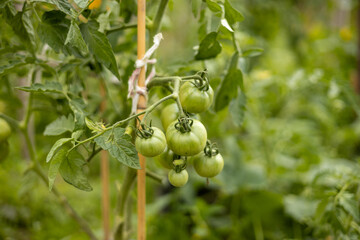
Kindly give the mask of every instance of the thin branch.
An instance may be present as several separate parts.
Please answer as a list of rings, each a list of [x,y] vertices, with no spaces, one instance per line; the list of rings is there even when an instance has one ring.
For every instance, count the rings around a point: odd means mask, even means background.
[[[124,25],[112,28],[108,30],[105,30],[105,34],[108,35],[115,32],[120,31],[131,28],[136,28],[137,26],[137,24],[126,24],[128,25]]]

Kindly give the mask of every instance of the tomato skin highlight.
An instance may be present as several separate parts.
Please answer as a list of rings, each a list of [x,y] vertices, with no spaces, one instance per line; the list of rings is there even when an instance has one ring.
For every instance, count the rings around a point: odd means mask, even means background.
[[[208,90],[202,90],[195,86],[192,82],[188,81],[187,81],[180,87],[180,91],[179,95],[181,104],[184,110],[191,113],[198,113],[206,111],[211,105],[213,101],[214,92],[210,85],[209,86]]]
[[[168,127],[173,121],[177,120],[177,119],[179,115],[179,111],[178,107],[176,103],[171,103],[164,108],[162,109],[160,118],[164,129],[166,131]]]
[[[205,127],[201,122],[197,120],[193,120],[193,124],[191,127],[191,131],[183,133],[175,128],[175,124],[179,121],[175,121],[171,123],[166,132],[166,136],[168,147],[176,154],[182,156],[191,156],[195,155],[203,150],[206,144],[207,137],[207,133]]]
[[[178,173],[174,170],[173,169],[169,171],[168,176],[169,181],[171,184],[172,185],[176,187],[180,187],[184,186],[187,183],[188,179],[188,173],[186,169],[185,169]]]
[[[214,177],[219,174],[222,170],[224,165],[224,161],[222,156],[218,153],[217,155],[209,157],[203,152],[202,152],[192,157],[193,165],[197,174],[203,177],[209,178]]]
[[[102,1],[103,0],[94,0],[89,6],[88,8],[91,10],[94,9],[96,9],[100,8]],[[90,3],[90,0],[89,1]]]
[[[11,134],[11,128],[8,123],[4,119],[0,118],[0,142],[1,142],[9,138]]]
[[[172,169],[173,167],[173,160],[174,154],[170,149],[166,148],[164,151],[164,152],[154,158],[160,163],[160,165],[163,167],[167,169]]]
[[[166,139],[164,134],[159,128],[153,127],[152,128],[154,131],[153,135],[149,138],[146,138],[136,137],[135,144],[136,150],[141,154],[146,157],[153,157],[159,155],[165,150],[166,146]]]

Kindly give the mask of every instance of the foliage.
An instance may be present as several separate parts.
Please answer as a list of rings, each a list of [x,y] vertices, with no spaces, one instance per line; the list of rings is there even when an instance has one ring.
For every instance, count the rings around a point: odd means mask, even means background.
[[[198,176],[190,163],[187,169],[189,181],[181,190],[171,187],[168,182],[162,185],[149,179],[147,187],[148,239],[358,239],[360,235],[359,195],[359,100],[349,83],[355,69],[356,47],[352,26],[329,26],[333,11],[340,7],[350,15],[355,6],[352,0],[341,6],[333,0],[303,2],[289,0],[273,1],[234,1],[195,0],[191,1],[171,1],[163,17],[163,29],[164,39],[157,52],[157,76],[192,76],[205,67],[208,71],[208,79],[215,92],[214,103],[210,109],[198,116],[207,129],[208,138],[216,141],[225,163],[223,172],[208,184]],[[139,168],[136,150],[124,125],[131,109],[131,102],[127,100],[128,80],[133,70],[136,57],[136,1],[103,1],[100,9],[87,10],[88,1],[70,1],[32,0],[26,2],[0,1],[0,18],[5,23],[0,25],[0,100],[5,106],[0,115],[12,128],[13,134],[8,140],[10,144],[10,155],[0,166],[0,223],[0,238],[33,239],[89,239],[88,232],[79,232],[78,222],[68,217],[61,204],[65,196],[79,215],[88,222],[97,238],[101,236],[99,167],[97,154],[102,148],[110,152],[111,202],[113,207],[119,187],[126,183],[126,167]],[[149,33],[154,35],[152,27],[155,22],[159,1],[149,1],[147,8]],[[166,95],[166,90],[152,87],[148,97],[150,106]],[[147,169],[163,176],[169,171],[159,167],[156,162],[149,158]],[[160,106],[147,116],[160,128]],[[39,184],[44,179],[53,194]],[[108,103],[103,112],[100,106],[104,98]],[[135,213],[135,208],[128,204],[126,211]],[[98,89],[105,89],[105,97]],[[42,172],[47,168],[48,176]]]

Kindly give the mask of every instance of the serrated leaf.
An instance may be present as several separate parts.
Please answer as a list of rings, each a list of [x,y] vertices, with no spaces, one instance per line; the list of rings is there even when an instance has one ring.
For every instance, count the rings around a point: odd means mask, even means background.
[[[240,22],[244,20],[244,18],[242,14],[239,11],[232,7],[228,0],[225,0],[224,6],[225,10],[225,17],[230,25],[231,26],[233,26],[236,22]]]
[[[31,2],[42,2],[52,4],[57,6],[59,10],[66,14],[70,15],[71,16],[72,14],[71,9],[73,9],[72,7],[67,0],[31,0]]]
[[[81,58],[81,54],[78,49],[70,45],[65,45],[65,40],[66,40],[70,25],[70,20],[66,19],[66,15],[62,12],[55,10],[47,12],[45,12],[42,17],[42,20],[38,27],[38,34],[41,40],[46,43],[56,52],[62,51],[66,55],[70,55],[72,54]]]
[[[347,213],[348,212],[356,221],[359,221],[360,218],[359,213],[359,204],[356,200],[354,194],[350,193],[343,193],[339,198],[339,205],[343,207]]]
[[[68,156],[61,164],[60,169],[60,173],[64,180],[68,183],[81,190],[86,191],[92,191],[92,188],[88,181],[88,180],[83,170],[83,167],[86,163],[86,161],[84,160],[82,155],[76,151],[71,151]]]
[[[84,132],[84,130],[78,130],[74,132],[73,132],[71,136],[74,140],[75,140],[79,139]]]
[[[227,73],[220,85],[217,92],[215,102],[215,111],[219,111],[226,107],[233,99],[237,97],[238,91],[238,87],[239,85],[242,90],[243,88],[243,78],[241,70],[237,67],[238,63],[239,55],[238,53],[235,53],[232,57]]]
[[[212,0],[206,0],[206,3],[209,9],[213,12],[218,16],[221,16],[222,11],[222,7],[216,2]]]
[[[212,32],[208,34],[207,34],[205,38],[200,43],[198,52],[195,57],[196,60],[202,60],[216,57],[216,56],[221,52],[222,48],[220,44],[217,40],[217,32]]]
[[[128,166],[136,169],[140,169],[140,166],[138,157],[137,152],[134,145],[131,141],[131,137],[125,133],[125,129],[121,128],[116,128],[113,132],[109,131],[98,137],[93,140],[103,149],[109,151],[110,155],[122,163]],[[110,135],[113,134],[113,136]]]
[[[75,3],[81,8],[85,8],[86,7],[88,2],[90,1],[86,0],[74,0]]]
[[[238,93],[238,97],[234,99],[230,102],[229,110],[233,121],[235,125],[235,126],[239,127],[243,124],[246,108],[246,97],[244,93],[242,92],[241,91],[239,95]]]
[[[58,82],[54,82],[46,82],[45,84],[39,83],[34,83],[30,86],[18,87],[16,87],[16,89],[28,92],[46,92],[59,93],[63,93],[62,85]]]
[[[72,140],[74,139],[71,138],[62,138],[58,140],[57,140],[50,150],[46,158],[46,162],[47,162],[51,161],[53,157],[57,150],[65,144],[71,141]]]
[[[94,132],[101,132],[103,129],[98,125],[91,120],[87,118],[85,118],[85,123],[88,128]]]
[[[98,31],[99,25],[95,20],[91,20],[87,23],[81,24],[80,27],[81,32],[90,52],[95,56],[96,60],[103,64],[107,68],[120,80],[120,76],[118,70],[117,63],[111,46],[108,39],[105,34]]]
[[[45,127],[44,135],[49,136],[54,136],[59,135],[68,131],[72,132],[74,128],[74,119],[72,115],[67,116],[69,117],[63,116],[62,116],[57,119]]]
[[[64,45],[69,44],[79,49],[82,53],[86,53],[88,51],[87,46],[81,34],[80,28],[79,27],[76,23],[75,21],[71,21],[71,23],[66,39]]]
[[[242,57],[253,57],[258,56],[262,54],[264,50],[260,48],[249,48],[251,49],[244,50],[242,53]]]
[[[0,66],[0,76],[3,75],[7,74],[11,72],[16,68],[27,64],[28,63],[23,60],[25,59],[13,59],[15,60],[11,60],[6,64]]]
[[[66,160],[66,155],[70,147],[62,146],[55,154],[53,157],[49,167],[48,173],[49,187],[49,191],[51,191],[57,175],[59,171],[61,165],[64,160],[65,158]]]
[[[84,125],[85,123],[85,116],[87,115],[85,111],[84,112],[85,106],[85,105],[82,99],[78,98],[79,99],[73,99],[69,101],[69,105],[74,114],[75,118],[75,130],[81,129]]]

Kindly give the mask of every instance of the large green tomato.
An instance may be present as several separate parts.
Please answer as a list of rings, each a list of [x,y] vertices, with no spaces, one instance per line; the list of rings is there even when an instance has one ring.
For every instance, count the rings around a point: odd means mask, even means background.
[[[193,123],[191,127],[191,131],[183,133],[175,127],[178,121],[175,121],[171,123],[166,132],[166,137],[169,149],[170,149],[176,154],[182,156],[191,156],[195,155],[204,149],[206,142],[207,138],[207,134],[206,130],[204,126],[201,122],[197,120],[193,120]]]
[[[173,167],[173,162],[174,154],[170,149],[166,148],[163,153],[159,154],[161,155],[156,156],[156,160],[160,163],[162,167],[169,169],[172,169]]]
[[[178,118],[179,114],[179,110],[177,104],[175,103],[174,103],[167,105],[161,112],[161,114],[160,118],[162,123],[162,125],[165,131],[166,131],[169,125]]]
[[[203,151],[198,154],[192,157],[193,164],[196,172],[201,176],[203,177],[210,178],[215,176],[219,174],[222,170],[224,165],[224,161],[223,158],[220,153],[219,153],[214,156],[207,156]]]
[[[205,90],[202,90],[195,86],[193,82],[187,81],[181,86],[179,95],[181,104],[184,110],[191,113],[198,113],[206,111],[211,105],[213,101],[213,97],[214,93],[213,90],[209,84],[209,89]]]
[[[5,160],[9,153],[9,143],[6,141],[4,141],[0,143],[0,161],[1,161]]]
[[[151,127],[154,131],[152,136],[149,138],[142,138],[138,136],[135,141],[135,146],[137,151],[141,154],[146,157],[153,157],[159,155],[165,150],[166,146],[166,139],[164,134],[160,129],[155,127]]]
[[[169,171],[168,176],[169,181],[173,186],[177,187],[181,187],[185,185],[187,183],[188,179],[188,174],[187,170],[183,170],[178,173],[174,170],[173,169]]]
[[[0,118],[0,142],[4,141],[5,140],[10,137],[11,133],[11,129],[9,125],[4,119]]]

